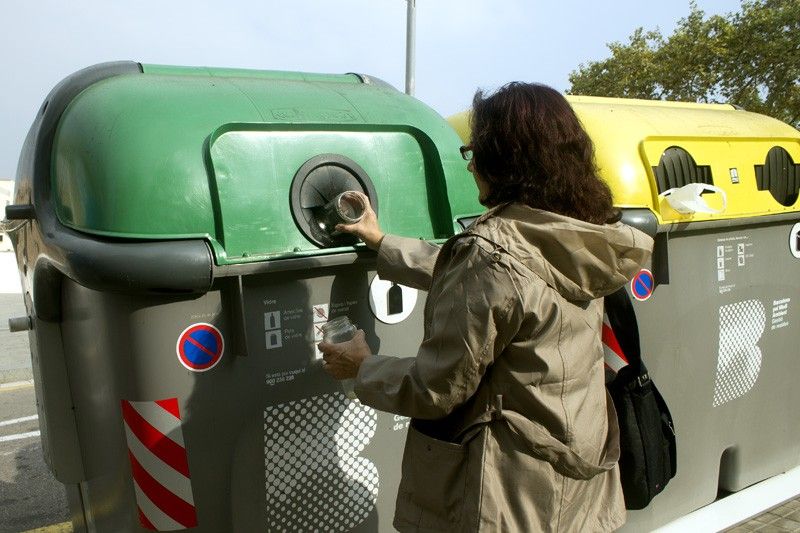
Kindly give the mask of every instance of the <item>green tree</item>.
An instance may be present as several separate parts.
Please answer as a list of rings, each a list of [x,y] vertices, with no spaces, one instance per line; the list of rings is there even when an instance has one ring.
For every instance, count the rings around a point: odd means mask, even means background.
[[[611,58],[580,65],[570,76],[569,94],[703,102],[729,102],[749,110],[775,117],[800,129],[800,0],[743,0],[739,11],[709,17],[692,2],[689,15],[679,21],[672,35],[665,38],[658,29],[646,32],[642,27],[635,30],[627,43],[614,42],[609,44]]]

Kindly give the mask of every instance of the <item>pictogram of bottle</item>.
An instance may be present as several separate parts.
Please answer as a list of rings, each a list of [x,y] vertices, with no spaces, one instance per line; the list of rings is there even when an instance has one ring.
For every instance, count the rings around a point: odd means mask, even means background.
[[[277,331],[268,331],[267,334],[268,338],[267,349],[272,349],[281,347],[281,337],[280,332],[276,330]]]
[[[335,344],[345,342],[352,340],[358,328],[349,320],[348,316],[341,316],[333,319],[322,325],[323,337],[323,341],[330,344]],[[351,399],[357,399],[354,389],[354,379],[345,379],[340,381],[345,396]]]
[[[403,313],[403,296],[401,287],[396,283],[393,282],[387,293],[387,315],[393,315]]]

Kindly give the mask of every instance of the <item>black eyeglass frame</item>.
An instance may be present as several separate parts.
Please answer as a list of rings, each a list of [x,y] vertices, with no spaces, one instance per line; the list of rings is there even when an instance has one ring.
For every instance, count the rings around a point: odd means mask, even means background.
[[[460,147],[460,151],[462,158],[466,161],[470,161],[473,159],[474,155],[473,150],[471,145],[463,145]]]

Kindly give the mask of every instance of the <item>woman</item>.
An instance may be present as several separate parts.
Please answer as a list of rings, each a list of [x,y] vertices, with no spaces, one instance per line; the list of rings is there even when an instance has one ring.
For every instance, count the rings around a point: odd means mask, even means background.
[[[649,259],[653,241],[646,235],[619,222],[609,188],[596,174],[592,143],[565,98],[551,88],[536,84],[510,83],[489,96],[479,91],[474,97],[470,146],[461,148],[477,184],[480,202],[490,209],[468,229],[439,248],[418,240],[382,234],[373,212],[356,225],[341,226],[378,251],[377,269],[380,277],[428,291],[423,341],[415,359],[371,354],[362,333],[346,344],[320,344],[328,372],[339,379],[356,377],[355,390],[362,404],[413,418],[406,441],[394,525],[401,531],[609,531],[624,524],[625,510],[616,461],[619,455],[616,416],[605,390],[601,339],[602,297],[622,287]]]

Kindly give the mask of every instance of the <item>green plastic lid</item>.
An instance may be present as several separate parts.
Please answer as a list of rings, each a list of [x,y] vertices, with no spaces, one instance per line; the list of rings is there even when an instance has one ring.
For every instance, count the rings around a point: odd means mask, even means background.
[[[302,231],[292,210],[292,184],[303,164],[325,153],[353,162],[372,187],[384,231],[436,240],[453,235],[456,218],[481,212],[474,183],[459,153],[460,139],[448,123],[427,106],[380,81],[352,74],[330,75],[144,65],[142,74],[117,75],[89,86],[70,103],[60,121],[53,146],[52,198],[59,221],[80,232],[116,238],[153,240],[203,238],[209,241],[219,265],[331,252],[342,248],[322,248]]]

